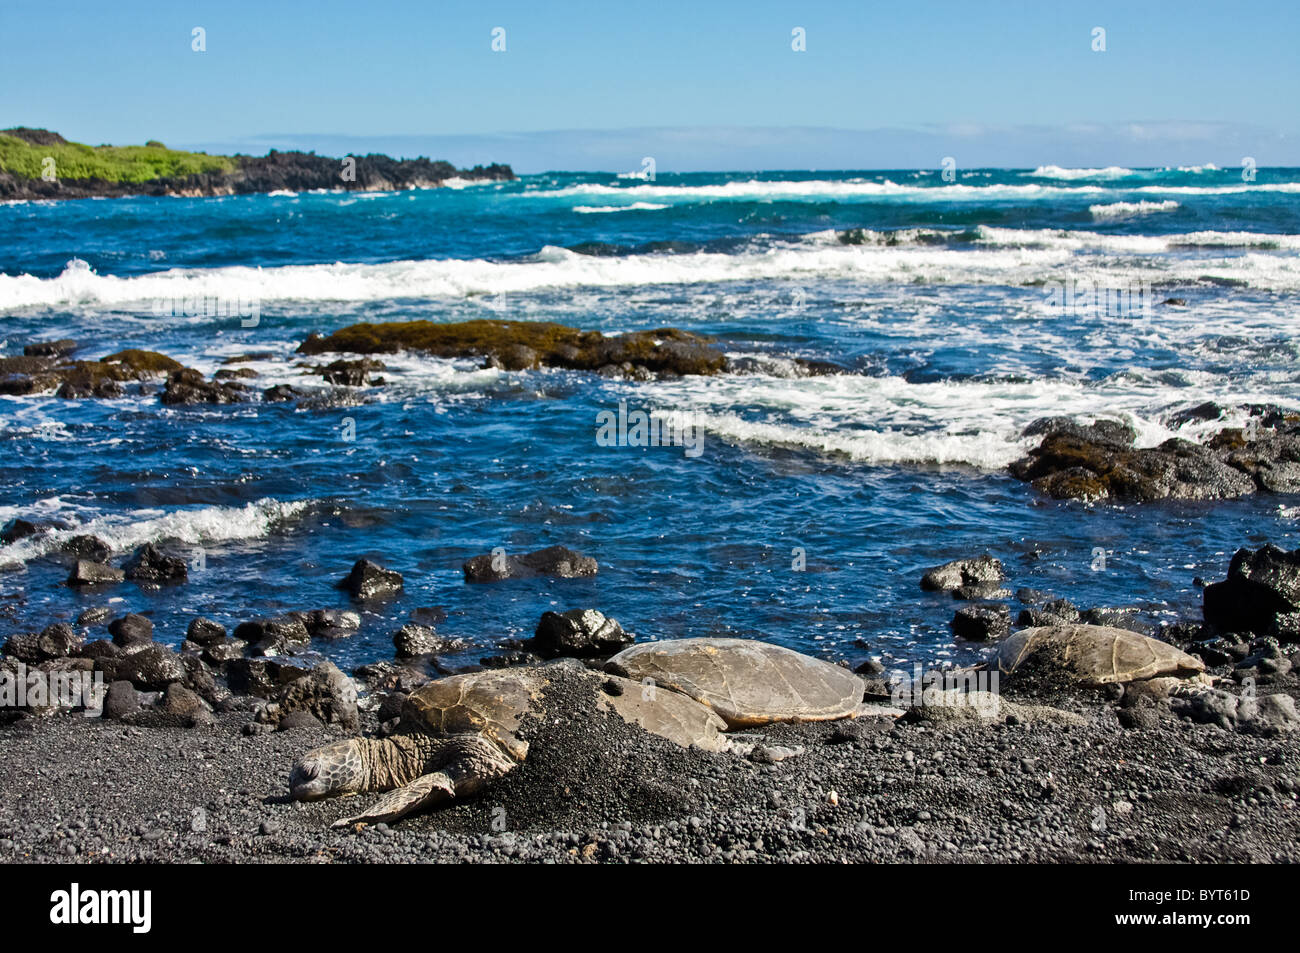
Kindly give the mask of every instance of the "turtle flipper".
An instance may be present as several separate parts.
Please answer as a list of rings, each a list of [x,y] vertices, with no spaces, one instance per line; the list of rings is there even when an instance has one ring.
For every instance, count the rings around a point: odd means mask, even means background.
[[[333,822],[333,827],[344,827],[359,823],[376,823],[394,821],[420,808],[432,806],[455,797],[455,784],[443,771],[421,776],[408,784],[388,792],[367,810],[358,815]]]

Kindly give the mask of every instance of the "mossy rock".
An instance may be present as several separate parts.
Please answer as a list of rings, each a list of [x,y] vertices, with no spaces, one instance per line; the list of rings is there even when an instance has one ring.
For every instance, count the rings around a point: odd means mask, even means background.
[[[543,366],[595,371],[607,366],[629,364],[664,375],[715,374],[724,369],[727,357],[706,338],[674,327],[640,331],[609,337],[597,331],[585,331],[556,323],[481,319],[454,323],[422,321],[351,325],[324,337],[314,334],[297,349],[304,354],[335,352],[363,354],[392,353],[404,350],[420,351],[443,358],[483,357],[511,371]]]

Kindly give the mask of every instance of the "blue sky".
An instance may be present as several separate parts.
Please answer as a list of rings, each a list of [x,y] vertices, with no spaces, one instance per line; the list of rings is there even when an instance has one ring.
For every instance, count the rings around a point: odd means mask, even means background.
[[[660,170],[936,166],[941,155],[956,155],[961,165],[1236,163],[1243,154],[1256,156],[1261,165],[1299,165],[1300,5],[1294,2],[942,2],[774,2],[536,3],[351,2],[63,3],[35,6],[0,0],[0,125],[42,125],[89,143],[161,140],[173,145],[262,152],[269,146],[432,153],[461,162],[504,160],[527,172],[548,168],[635,168],[643,155],[655,154]],[[191,50],[192,28],[206,30],[207,52]],[[791,50],[792,28],[806,30],[807,51]],[[491,51],[492,29],[505,28],[506,52]],[[1106,29],[1106,52],[1092,51],[1092,30]]]

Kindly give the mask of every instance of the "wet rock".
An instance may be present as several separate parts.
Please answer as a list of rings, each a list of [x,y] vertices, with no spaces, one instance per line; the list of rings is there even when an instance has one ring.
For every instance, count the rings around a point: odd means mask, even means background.
[[[201,657],[205,663],[219,668],[224,667],[227,663],[244,655],[247,648],[247,643],[241,640],[225,638],[206,645],[202,648]]]
[[[98,639],[85,644],[80,651],[80,655],[85,658],[95,659],[100,658],[113,658],[122,654],[123,650],[111,641],[104,639]]]
[[[306,355],[333,352],[361,354],[392,353],[407,349],[444,357],[483,357],[511,370],[543,366],[595,371],[606,366],[628,364],[659,375],[716,374],[726,367],[726,355],[704,337],[674,328],[631,332],[612,337],[548,322],[484,320],[448,323],[424,321],[350,325],[323,338],[313,334],[297,349]]]
[[[191,621],[187,629],[186,640],[200,646],[210,646],[224,641],[228,635],[225,627],[219,623],[205,617],[197,617]]]
[[[160,399],[164,405],[179,406],[202,404],[225,404],[238,403],[248,399],[248,390],[242,385],[227,381],[209,381],[200,372],[190,367],[172,371],[168,376],[167,382]]]
[[[59,339],[32,343],[24,346],[23,352],[25,356],[40,357],[65,357],[76,351],[79,343],[73,339]]]
[[[130,681],[124,680],[115,680],[108,687],[102,704],[102,717],[111,720],[121,720],[140,711],[141,706],[138,693]]]
[[[339,359],[321,369],[321,374],[326,382],[337,385],[357,387],[383,383],[383,378],[377,378],[373,376],[375,372],[386,370],[386,366],[380,361],[368,358],[353,360]]]
[[[398,691],[404,693],[408,693],[428,681],[430,677],[427,671],[422,667],[406,664],[396,664],[389,662],[379,662],[357,668],[354,673],[356,677],[362,680],[371,693]]]
[[[356,634],[359,630],[361,623],[361,616],[353,611],[330,609],[320,609],[307,612],[291,613],[302,620],[310,637],[331,640],[349,637]]]
[[[77,618],[76,623],[82,626],[90,626],[97,625],[105,621],[112,615],[112,607],[104,606],[90,608],[83,611]]]
[[[110,622],[108,629],[116,645],[123,648],[148,644],[153,641],[153,623],[147,617],[133,613],[129,613]]]
[[[1246,632],[1275,637],[1284,642],[1300,642],[1300,549],[1289,552],[1272,545],[1267,545],[1257,550],[1241,549],[1233,556],[1226,580],[1206,586],[1203,592],[1203,614],[1207,623],[1222,632]]]
[[[1031,424],[1025,435],[1044,434],[1040,445],[1009,468],[1012,474],[1052,497],[1086,500],[1147,501],[1165,499],[1231,499],[1262,490],[1270,492],[1295,492],[1300,489],[1300,421],[1267,407],[1249,407],[1258,425],[1249,434],[1240,429],[1223,430],[1202,445],[1175,437],[1153,448],[1134,448],[1131,431],[1110,421],[1084,426],[1064,418],[1051,418]],[[1184,423],[1224,413],[1218,405],[1202,405],[1174,415],[1173,422]]]
[[[92,535],[76,535],[65,541],[60,548],[63,553],[78,560],[86,560],[94,562],[105,562],[111,554],[111,549],[106,542]]]
[[[994,603],[965,606],[956,611],[951,626],[954,635],[972,641],[988,641],[1006,636],[1010,630],[1010,610],[1006,605]]]
[[[83,638],[67,623],[54,623],[38,633],[24,633],[13,636],[6,641],[3,648],[4,653],[28,664],[35,664],[78,654],[83,647]]]
[[[1025,609],[1018,614],[1017,625],[1028,628],[1067,624],[1079,622],[1081,617],[1077,607],[1067,599],[1055,599],[1047,602],[1038,607]]]
[[[308,391],[285,384],[278,384],[264,390],[262,396],[263,402],[285,402],[295,400],[308,395]]]
[[[487,668],[502,668],[527,665],[535,665],[542,661],[541,657],[531,652],[520,650],[513,650],[480,659],[480,663]]]
[[[301,666],[262,658],[237,658],[229,661],[226,667],[226,679],[229,690],[238,695],[249,695],[262,698],[273,698],[287,685],[309,674],[309,670]]]
[[[966,587],[973,592],[991,588],[996,589],[1005,576],[1001,562],[986,554],[975,558],[955,560],[927,570],[922,577],[920,585],[922,589],[929,591],[951,591]]]
[[[179,655],[166,646],[154,643],[145,646],[137,651],[125,654],[115,659],[99,659],[96,664],[115,680],[128,680],[137,688],[146,691],[162,691],[173,682],[182,681],[187,675]]]
[[[526,644],[528,649],[545,659],[561,657],[603,657],[615,654],[633,642],[633,637],[624,631],[618,622],[593,609],[576,609],[560,613],[548,611],[540,619],[533,638]]]
[[[27,537],[34,535],[39,532],[38,527],[31,522],[20,518],[15,518],[8,523],[0,534],[0,542],[7,545]]]
[[[186,582],[188,575],[188,568],[184,559],[165,554],[152,543],[147,543],[139,548],[124,567],[126,578],[139,582],[162,583],[177,583]]]
[[[409,659],[461,650],[466,647],[464,642],[440,637],[431,627],[408,622],[394,633],[392,639],[397,659]]]
[[[248,642],[251,653],[266,656],[284,654],[309,644],[310,636],[305,624],[298,615],[288,614],[284,616],[259,618],[241,623],[234,629],[233,637],[237,640]]]
[[[82,559],[78,559],[74,565],[66,581],[67,585],[75,587],[84,587],[117,584],[123,582],[126,574],[121,570],[103,563]]]
[[[528,554],[515,556],[499,550],[492,553],[475,556],[462,565],[466,582],[487,582],[513,578],[529,578],[543,575],[564,578],[589,577],[597,574],[598,566],[595,560],[562,546],[554,546]]]
[[[361,559],[356,562],[348,576],[339,582],[336,587],[348,591],[357,601],[366,601],[392,598],[400,594],[403,588],[403,580],[400,573],[386,569],[367,559]]]

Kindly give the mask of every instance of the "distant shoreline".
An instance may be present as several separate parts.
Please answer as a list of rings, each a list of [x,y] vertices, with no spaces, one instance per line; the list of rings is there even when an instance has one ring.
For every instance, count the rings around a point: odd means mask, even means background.
[[[160,143],[123,147],[92,147],[70,142],[48,130],[18,128],[0,131],[0,201],[77,199],[140,196],[204,197],[268,193],[278,191],[398,191],[415,188],[437,188],[452,180],[505,181],[516,178],[510,166],[497,163],[465,169],[427,158],[397,159],[384,155],[329,157],[304,152],[271,150],[266,156],[213,156],[168,149]]]

